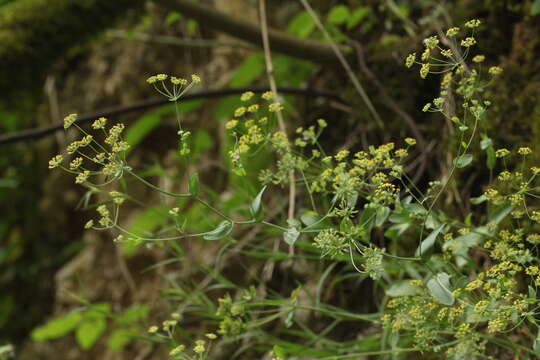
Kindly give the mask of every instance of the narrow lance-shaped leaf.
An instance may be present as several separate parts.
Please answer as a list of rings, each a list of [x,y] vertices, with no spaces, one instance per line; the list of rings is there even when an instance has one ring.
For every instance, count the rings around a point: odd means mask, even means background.
[[[415,256],[420,256],[424,254],[427,251],[432,248],[435,243],[437,237],[444,227],[446,225],[442,224],[444,225],[441,225],[427,236],[420,244],[417,249],[415,253]]]
[[[195,173],[190,177],[188,185],[189,187],[189,193],[193,196],[197,196],[199,192],[199,178],[197,173]]]
[[[250,207],[251,214],[255,217],[256,217],[260,214],[261,210],[261,204],[262,196],[265,190],[266,190],[266,186],[264,186],[259,192],[254,199],[251,204]]]

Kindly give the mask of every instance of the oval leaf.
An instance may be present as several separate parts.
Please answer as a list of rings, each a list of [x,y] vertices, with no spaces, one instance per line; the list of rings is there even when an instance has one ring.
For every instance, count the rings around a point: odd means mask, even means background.
[[[296,228],[292,227],[285,232],[284,233],[283,238],[284,236],[284,241],[288,244],[292,246],[298,238],[300,234],[300,233]]]
[[[427,286],[431,294],[437,302],[448,306],[453,305],[455,299],[451,293],[451,290],[449,280],[449,275],[443,272],[441,272],[427,282]]]
[[[465,167],[471,163],[473,159],[473,155],[471,154],[463,154],[454,159],[454,164],[457,168],[461,168]]]
[[[206,240],[217,240],[225,237],[231,233],[233,227],[233,223],[232,222],[228,220],[224,220],[213,230],[204,234],[203,237]]]
[[[106,321],[103,317],[93,318],[94,319],[84,321],[77,329],[75,335],[78,343],[82,349],[87,350],[91,348],[99,338],[106,329]]]
[[[81,312],[74,312],[51,320],[42,326],[36,328],[32,331],[31,336],[33,340],[37,341],[41,341],[58,338],[63,336],[70,332],[78,325],[82,318]]]

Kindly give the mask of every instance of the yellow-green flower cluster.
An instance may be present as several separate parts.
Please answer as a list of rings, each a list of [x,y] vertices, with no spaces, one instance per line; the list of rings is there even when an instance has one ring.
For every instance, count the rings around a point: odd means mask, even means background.
[[[77,114],[70,114],[64,118],[64,129],[66,129],[70,127],[76,120],[77,118]]]

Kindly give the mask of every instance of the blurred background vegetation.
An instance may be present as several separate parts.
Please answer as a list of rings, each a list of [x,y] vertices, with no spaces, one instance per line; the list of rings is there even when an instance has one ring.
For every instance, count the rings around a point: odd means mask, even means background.
[[[134,148],[130,154],[131,161],[142,166],[147,176],[163,175],[174,166],[175,122],[171,105],[147,103],[156,97],[144,80],[155,73],[200,74],[204,83],[193,92],[201,96],[182,103],[181,108],[185,123],[194,133],[199,170],[207,186],[220,195],[230,181],[219,165],[226,155],[227,140],[222,126],[239,104],[238,94],[218,93],[223,90],[268,86],[259,32],[258,5],[256,0],[0,0],[0,215],[0,345],[12,343],[22,359],[64,359],[133,359],[156,358],[153,347],[125,340],[136,322],[151,323],[152,316],[168,311],[158,292],[180,279],[203,280],[204,273],[190,264],[168,265],[157,271],[143,271],[170,256],[165,248],[118,251],[107,234],[83,232],[84,214],[79,210],[83,190],[72,183],[72,179],[47,169],[47,160],[73,139],[74,134],[58,131],[12,138],[21,131],[57,125],[68,112],[104,114],[112,107],[121,107],[109,118],[133,127],[129,135]],[[299,89],[297,94],[284,97],[295,110],[287,119],[290,130],[323,117],[331,125],[322,141],[329,149],[337,149],[345,143],[361,148],[409,136],[417,138],[420,152],[429,151],[430,157],[417,163],[412,172],[422,186],[450,168],[447,151],[451,127],[436,115],[419,111],[439,90],[438,78],[423,80],[402,65],[407,54],[418,50],[422,39],[474,17],[482,20],[478,53],[486,54],[486,66],[498,65],[505,69],[489,94],[495,105],[486,131],[498,147],[533,146],[540,142],[540,0],[310,0],[335,42],[339,45],[385,126],[379,127],[312,19],[298,0],[268,1],[269,26],[276,31],[271,40],[277,86]],[[101,306],[119,315],[107,329],[109,340],[82,341],[75,336],[37,343],[29,336],[35,327],[82,304],[81,299]],[[457,199],[480,194],[477,184],[488,175],[475,169],[465,170],[460,183],[453,183],[448,196]],[[212,245],[190,242],[183,250],[200,263],[210,264],[218,249]],[[134,223],[149,230],[158,226],[151,212],[134,211],[127,216]],[[226,274],[248,284],[247,271],[227,265]],[[355,307],[367,313],[375,306],[364,296]],[[449,212],[465,215],[471,210],[458,202]],[[241,199],[225,194],[230,206]],[[369,283],[362,284],[357,293],[369,292]],[[139,198],[156,196],[139,189]],[[274,282],[291,281],[281,275]],[[138,109],[123,109],[132,105],[140,105]],[[321,94],[305,93],[305,88]]]

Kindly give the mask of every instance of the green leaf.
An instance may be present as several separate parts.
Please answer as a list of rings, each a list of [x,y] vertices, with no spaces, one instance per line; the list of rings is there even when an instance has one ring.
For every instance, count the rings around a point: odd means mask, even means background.
[[[476,205],[480,204],[486,201],[487,199],[485,195],[482,195],[478,197],[470,198],[470,200],[471,204]]]
[[[58,338],[63,336],[70,332],[78,325],[82,318],[82,314],[79,312],[73,312],[66,315],[53,319],[49,321],[45,324],[41,326],[34,329],[31,334],[32,339],[36,341],[41,341]]]
[[[284,359],[286,358],[286,354],[283,348],[277,345],[274,345],[273,348],[273,355],[278,358]]]
[[[125,133],[125,141],[129,143],[133,148],[144,139],[153,129],[159,125],[161,121],[163,116],[174,113],[175,111],[174,105],[168,104],[159,107],[156,109],[147,113],[138,119],[129,126]]]
[[[393,283],[385,292],[387,296],[394,297],[410,296],[414,295],[418,292],[419,288],[418,286],[411,284],[411,280],[402,280]]]
[[[166,224],[168,215],[168,209],[162,206],[158,205],[148,208],[136,216],[131,223],[128,229],[129,232],[142,237],[149,237],[153,236],[153,232]],[[122,244],[123,246],[124,254],[131,257],[135,252],[144,242],[129,241]]]
[[[384,206],[380,206],[382,207],[377,208],[375,220],[375,226],[378,227],[382,225],[386,220],[390,214],[391,212],[390,208]]]
[[[245,86],[250,84],[262,75],[265,69],[264,56],[264,52],[258,52],[246,58],[240,66],[235,71],[229,85],[232,87],[240,87]]]
[[[463,154],[454,159],[454,164],[457,168],[461,168],[465,167],[471,163],[473,159],[473,155],[471,154]]]
[[[182,16],[181,15],[181,14],[175,11],[172,11],[168,13],[165,19],[165,24],[169,26],[170,25],[180,20]]]
[[[190,178],[188,184],[189,193],[193,196],[197,196],[199,192],[199,178],[197,173],[194,173]]]
[[[204,234],[203,237],[206,240],[216,240],[221,239],[229,235],[231,232],[233,228],[233,224],[232,222],[228,220],[224,220],[213,230]]]
[[[308,211],[304,213],[300,216],[301,222],[310,230],[321,230],[327,228],[332,224],[325,218],[321,215],[313,211]]]
[[[300,232],[294,227],[290,227],[284,232],[283,236],[286,243],[292,246],[296,241],[298,238],[300,234]]]
[[[349,30],[353,28],[367,16],[371,13],[371,9],[368,7],[360,7],[356,9],[355,9],[350,16],[347,23],[347,27]]]
[[[531,7],[531,9],[530,11],[532,16],[535,16],[540,14],[540,0],[535,0]]]
[[[345,233],[345,234],[350,232],[354,227],[354,225],[351,219],[347,217],[344,217],[340,223],[340,232]]]
[[[186,27],[187,33],[193,36],[197,34],[196,33],[198,27],[198,23],[197,21],[193,19],[189,19],[187,22]]]
[[[509,205],[498,209],[494,213],[490,213],[488,217],[488,221],[491,222],[499,223],[514,209],[514,205]]]
[[[262,196],[266,189],[265,185],[259,192],[251,203],[250,208],[251,213],[255,218],[259,216],[261,212],[261,204]]]
[[[449,276],[446,272],[441,272],[427,282],[427,287],[430,292],[430,294],[434,297],[436,301],[444,305],[450,306],[454,304],[455,299],[451,293],[451,289],[449,280]]]
[[[384,236],[390,239],[394,240],[398,238],[400,236],[410,227],[410,223],[399,223],[391,226],[385,231]]]
[[[425,252],[432,248],[435,243],[436,239],[439,234],[443,229],[445,225],[443,225],[445,224],[441,225],[423,240],[418,247],[415,253],[415,256],[421,256],[425,254]]]
[[[493,143],[491,138],[487,137],[485,134],[482,134],[482,139],[480,142],[480,146],[482,150],[486,150],[487,148],[491,147]]]
[[[487,167],[489,170],[493,170],[495,166],[496,162],[496,153],[493,147],[494,146],[491,146],[487,148],[486,153],[487,157],[486,162]]]
[[[129,343],[135,334],[133,330],[126,329],[120,328],[122,329],[115,329],[111,334],[108,339],[107,343],[107,347],[112,351],[117,352],[123,349],[125,345]]]
[[[287,32],[293,35],[297,36],[301,38],[307,38],[314,31],[315,27],[315,23],[312,17],[305,11],[300,12],[292,19],[287,28]]]
[[[146,305],[136,305],[131,306],[127,309],[114,320],[118,324],[124,325],[128,324],[144,319],[148,316],[149,311],[149,307]]]
[[[96,317],[91,319],[85,320],[79,325],[76,331],[75,336],[78,343],[82,349],[87,350],[91,348],[103,333],[106,328],[106,322],[105,318],[101,317]]]
[[[344,24],[348,20],[351,15],[350,11],[348,7],[344,5],[338,5],[333,7],[330,11],[327,16],[327,22],[328,22],[335,25],[339,25]]]

